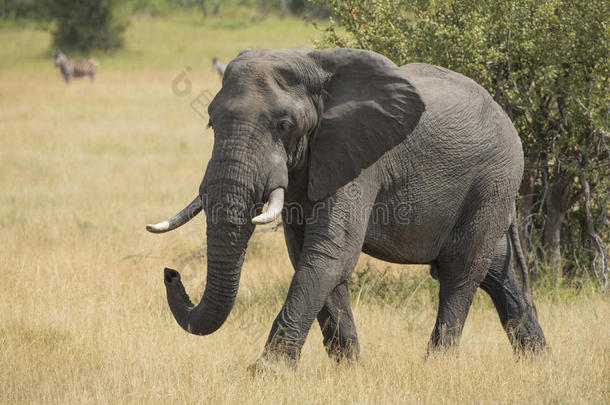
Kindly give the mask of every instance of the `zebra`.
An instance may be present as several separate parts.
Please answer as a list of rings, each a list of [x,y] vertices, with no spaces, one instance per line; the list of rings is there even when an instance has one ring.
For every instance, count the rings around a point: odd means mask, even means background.
[[[93,83],[95,79],[96,72],[99,66],[98,62],[92,58],[88,58],[76,61],[70,61],[64,53],[59,50],[55,50],[55,66],[59,67],[61,73],[66,83],[70,83],[75,76],[76,78],[88,75]]]
[[[218,58],[214,57],[212,61],[212,68],[218,72],[221,78],[223,77],[226,67],[226,65],[221,61]]]

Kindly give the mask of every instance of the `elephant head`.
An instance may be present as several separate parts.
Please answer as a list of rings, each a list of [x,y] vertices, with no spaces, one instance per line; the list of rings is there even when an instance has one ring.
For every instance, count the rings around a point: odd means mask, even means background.
[[[373,52],[345,49],[314,51],[306,47],[290,50],[268,50],[244,51],[227,66],[220,91],[209,105],[210,126],[214,128],[214,148],[197,196],[190,205],[168,221],[146,227],[150,232],[163,232],[177,228],[204,209],[207,217],[207,243],[208,271],[206,288],[200,303],[194,307],[185,291],[177,271],[165,269],[165,281],[169,306],[178,323],[190,333],[205,335],[213,332],[221,326],[231,311],[237,293],[242,265],[248,241],[256,224],[269,222],[279,217],[283,206],[284,190],[289,187],[289,173],[300,171],[307,175],[307,186],[295,191],[314,202],[324,199],[352,180],[389,150],[404,140],[417,124],[424,107],[419,95],[403,72],[389,60]],[[265,201],[269,202],[267,212],[259,214]]]

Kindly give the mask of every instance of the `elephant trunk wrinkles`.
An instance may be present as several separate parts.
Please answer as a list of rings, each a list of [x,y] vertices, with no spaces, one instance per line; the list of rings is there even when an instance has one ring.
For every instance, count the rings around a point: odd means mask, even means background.
[[[213,228],[207,230],[208,246],[207,250],[208,262],[208,270],[205,291],[199,304],[194,306],[185,290],[177,271],[165,268],[165,282],[169,307],[177,322],[182,328],[191,333],[198,335],[205,335],[210,334],[220,328],[228,316],[233,306],[238,290],[242,264],[244,259],[247,242],[252,232],[241,230],[229,230],[227,225],[217,225],[220,229]]]
[[[208,166],[200,192],[206,214],[207,226],[207,277],[205,290],[200,303],[196,306],[190,301],[177,271],[165,268],[165,282],[169,307],[179,325],[188,332],[199,335],[208,335],[220,328],[228,316],[234,304],[238,290],[242,265],[245,255],[247,244],[255,226],[251,223],[252,213],[256,212],[255,203],[261,193],[257,191],[257,164],[244,158],[246,148],[234,143],[231,148],[223,147],[223,141],[215,146],[215,152]]]

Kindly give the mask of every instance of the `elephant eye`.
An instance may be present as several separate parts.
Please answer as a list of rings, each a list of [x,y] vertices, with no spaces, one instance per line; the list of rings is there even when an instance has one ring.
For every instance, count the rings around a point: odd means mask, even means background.
[[[281,119],[280,121],[279,119],[277,126],[280,133],[284,134],[288,132],[292,127],[292,123],[290,120],[286,119]]]

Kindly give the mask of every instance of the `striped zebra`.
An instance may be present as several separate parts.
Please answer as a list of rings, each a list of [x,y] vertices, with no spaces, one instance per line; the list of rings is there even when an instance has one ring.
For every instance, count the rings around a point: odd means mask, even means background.
[[[64,53],[59,50],[55,50],[55,66],[59,67],[61,73],[66,83],[70,83],[72,79],[88,75],[93,83],[95,80],[96,72],[99,66],[98,62],[92,58],[88,58],[76,61],[70,61]]]

